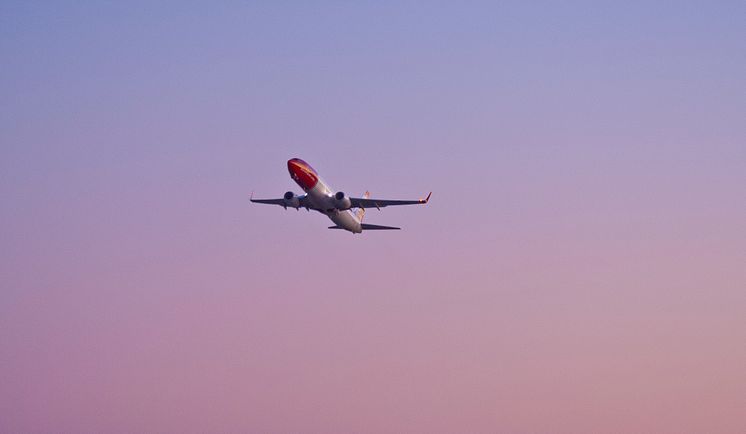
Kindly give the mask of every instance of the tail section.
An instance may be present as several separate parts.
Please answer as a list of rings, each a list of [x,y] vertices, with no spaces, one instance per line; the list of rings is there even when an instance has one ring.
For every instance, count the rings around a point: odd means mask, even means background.
[[[358,220],[362,223],[365,213],[365,209],[363,208],[359,208],[356,212],[355,214]],[[364,199],[368,199],[370,196],[369,190],[368,192],[367,190],[363,196]]]
[[[377,225],[362,223],[365,213],[365,209],[360,207],[355,213],[356,218],[360,221],[361,225],[361,229],[364,231],[369,230],[399,230],[402,228],[387,226]],[[370,194],[367,190],[363,196],[364,200],[370,198]],[[334,226],[330,226],[329,229],[346,229],[340,226],[336,225]]]

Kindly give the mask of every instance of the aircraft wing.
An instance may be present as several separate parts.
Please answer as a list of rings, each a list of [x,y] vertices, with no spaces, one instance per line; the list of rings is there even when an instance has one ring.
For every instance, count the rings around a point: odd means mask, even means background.
[[[267,204],[279,205],[285,207],[290,206],[286,203],[284,198],[274,199],[254,199],[252,194],[250,201],[254,203]],[[298,196],[299,204],[300,207],[306,207],[306,208],[310,207],[306,194],[301,196]]]
[[[431,193],[429,193],[425,199],[413,200],[387,200],[383,199],[361,198],[350,198],[353,208],[380,208],[388,206],[422,204],[426,204],[430,199]]]
[[[250,201],[254,203],[269,204],[281,205],[285,205],[284,201],[285,200],[281,198],[279,199],[255,199],[251,198]]]

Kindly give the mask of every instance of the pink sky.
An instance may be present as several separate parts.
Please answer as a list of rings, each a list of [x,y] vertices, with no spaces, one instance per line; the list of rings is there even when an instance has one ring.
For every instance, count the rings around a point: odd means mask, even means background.
[[[737,2],[680,3],[674,7],[586,3],[523,5],[321,4],[237,6],[28,4],[11,2],[0,9],[0,203],[0,431],[24,433],[380,432],[623,433],[746,433],[746,75],[744,5]],[[276,197],[296,188],[284,165],[292,156],[306,159],[330,185],[351,195],[414,199],[434,191],[428,206],[368,210],[367,222],[404,227],[402,231],[356,235],[325,229],[330,223],[321,215],[250,204],[247,196]]]

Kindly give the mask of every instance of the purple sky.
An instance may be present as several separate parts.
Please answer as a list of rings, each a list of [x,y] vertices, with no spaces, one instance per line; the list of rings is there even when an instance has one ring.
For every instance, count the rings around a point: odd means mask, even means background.
[[[742,2],[510,2],[501,4],[414,2],[237,4],[96,2],[3,2],[0,12],[0,431],[30,433],[235,432],[746,433],[746,5]],[[334,189],[392,199],[434,195],[428,206],[368,210],[368,223],[402,226],[404,231],[355,234],[325,229],[331,223],[321,215],[250,204],[247,196],[278,197],[295,186],[284,165],[291,156],[306,159]]]

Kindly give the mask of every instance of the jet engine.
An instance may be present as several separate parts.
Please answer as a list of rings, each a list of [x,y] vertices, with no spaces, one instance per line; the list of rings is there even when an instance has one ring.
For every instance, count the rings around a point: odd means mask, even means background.
[[[346,210],[351,208],[352,204],[350,198],[345,195],[345,193],[340,191],[334,195],[334,203],[335,207],[339,210]]]
[[[300,207],[300,202],[299,197],[295,195],[292,191],[289,191],[284,194],[283,198],[285,206],[288,207],[296,208],[296,209]]]

